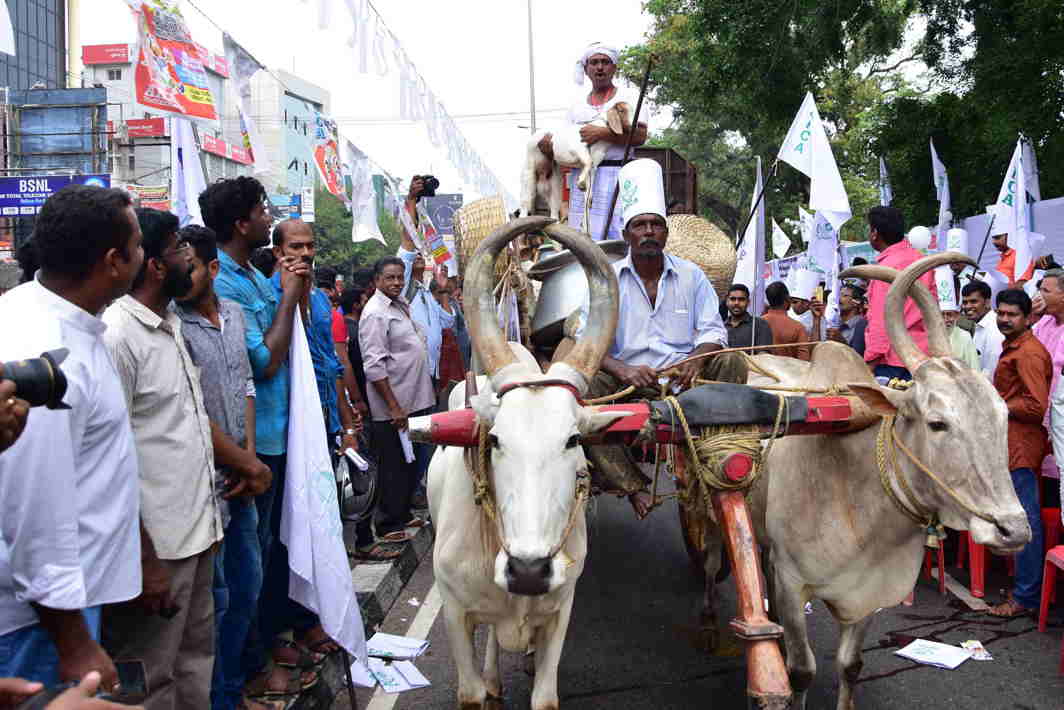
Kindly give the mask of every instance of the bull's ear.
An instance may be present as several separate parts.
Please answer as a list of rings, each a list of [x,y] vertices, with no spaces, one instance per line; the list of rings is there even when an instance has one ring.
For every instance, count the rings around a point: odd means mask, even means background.
[[[500,405],[500,401],[493,391],[489,390],[470,397],[470,405],[482,421],[493,424]]]
[[[621,102],[614,105],[606,114],[607,125],[614,134],[619,135],[624,135],[625,129],[625,125],[628,121],[628,108],[626,103]]]
[[[896,390],[875,385],[870,385],[858,383],[850,383],[846,386],[857,396],[875,413],[881,415],[895,415],[908,400],[910,396],[908,392]]]
[[[635,413],[636,412],[620,411],[615,410],[607,411],[599,411],[592,407],[584,407],[582,410],[583,413],[579,420],[578,428],[582,436],[589,436],[605,429],[620,419]]]

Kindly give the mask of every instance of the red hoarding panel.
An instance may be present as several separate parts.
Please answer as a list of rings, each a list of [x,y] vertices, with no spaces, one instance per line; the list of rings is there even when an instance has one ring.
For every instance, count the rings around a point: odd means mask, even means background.
[[[128,134],[130,138],[151,137],[161,137],[166,135],[166,123],[164,118],[160,117],[155,118],[139,119],[131,119],[127,121]]]
[[[129,44],[107,44],[103,45],[85,45],[82,49],[82,60],[85,65],[114,64],[127,64],[131,62],[131,49]]]

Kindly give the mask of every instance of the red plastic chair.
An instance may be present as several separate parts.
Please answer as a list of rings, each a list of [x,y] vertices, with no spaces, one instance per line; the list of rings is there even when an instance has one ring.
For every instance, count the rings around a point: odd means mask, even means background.
[[[1054,547],[1047,553],[1045,562],[1042,592],[1038,622],[1039,632],[1045,632],[1047,628],[1047,620],[1050,601],[1055,585],[1057,568],[1064,569],[1064,546],[1059,545]],[[1062,640],[1060,665],[1059,672],[1064,675],[1064,640]]]
[[[970,558],[970,575],[971,579],[970,590],[973,596],[981,598],[985,595],[986,550],[984,546],[974,543],[968,531],[962,531],[961,535],[957,566],[962,569]],[[1062,527],[1061,508],[1044,508],[1041,510],[1044,536],[1044,548],[1047,552],[1060,544]],[[1014,575],[1014,558],[1009,557],[1007,563],[1010,576]],[[1055,586],[1051,588],[1051,601],[1056,601],[1056,591]]]

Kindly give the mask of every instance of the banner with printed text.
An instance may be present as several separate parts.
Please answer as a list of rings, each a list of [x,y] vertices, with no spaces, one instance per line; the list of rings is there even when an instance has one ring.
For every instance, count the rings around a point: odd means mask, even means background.
[[[177,2],[172,0],[126,0],[133,13],[138,27],[139,49],[135,75],[136,101],[143,106],[159,111],[177,114],[193,119],[217,121],[218,117],[203,62],[202,50],[193,41]]]

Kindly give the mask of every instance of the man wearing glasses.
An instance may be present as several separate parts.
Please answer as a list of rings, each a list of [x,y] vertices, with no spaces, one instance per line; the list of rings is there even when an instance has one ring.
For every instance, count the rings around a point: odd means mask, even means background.
[[[144,662],[148,691],[146,707],[209,708],[209,696],[214,652],[214,610],[212,588],[215,545],[222,539],[223,529],[215,482],[215,466],[210,423],[205,408],[198,373],[187,350],[172,300],[184,296],[192,286],[192,254],[188,242],[178,238],[178,219],[174,214],[151,209],[136,210],[143,237],[144,261],[129,293],[110,306],[102,318],[108,327],[103,337],[117,369],[128,408],[140,470],[142,595],[132,601],[104,607],[103,641],[116,661],[137,659]]]

